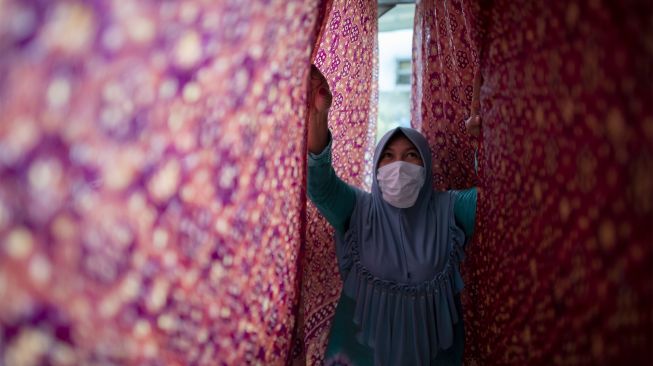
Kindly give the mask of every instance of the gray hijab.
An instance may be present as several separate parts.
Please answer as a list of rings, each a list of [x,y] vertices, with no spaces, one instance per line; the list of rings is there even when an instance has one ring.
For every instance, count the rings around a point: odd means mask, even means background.
[[[428,365],[436,356],[439,350],[451,347],[453,340],[453,327],[460,317],[454,298],[464,285],[457,266],[463,258],[464,232],[455,225],[453,210],[455,199],[454,193],[434,191],[432,187],[431,156],[428,144],[423,135],[414,129],[399,127],[386,133],[377,146],[374,157],[374,166],[377,167],[384,147],[395,134],[402,133],[414,144],[421,155],[426,171],[426,179],[415,204],[408,208],[397,208],[384,201],[374,173],[371,193],[357,191],[356,203],[346,233],[336,235],[336,247],[339,265],[344,284],[343,292],[357,303],[353,321],[359,326],[358,341],[373,348],[377,365]]]

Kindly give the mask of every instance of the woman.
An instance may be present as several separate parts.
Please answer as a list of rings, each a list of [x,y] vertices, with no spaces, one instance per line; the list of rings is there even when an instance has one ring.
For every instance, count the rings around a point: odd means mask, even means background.
[[[375,171],[371,193],[364,192],[347,184],[338,178],[331,165],[331,140],[326,120],[332,99],[327,82],[317,69],[312,67],[309,96],[308,171],[308,195],[336,231],[336,251],[343,287],[330,334],[326,357],[339,363],[361,365],[462,365],[464,334],[459,294],[463,286],[459,271],[464,245],[473,232],[476,203],[476,190],[440,192],[432,190],[431,156],[427,141],[418,131],[408,128],[397,128],[388,132],[380,141],[374,155]],[[471,131],[478,133],[480,121],[476,117],[467,122]]]

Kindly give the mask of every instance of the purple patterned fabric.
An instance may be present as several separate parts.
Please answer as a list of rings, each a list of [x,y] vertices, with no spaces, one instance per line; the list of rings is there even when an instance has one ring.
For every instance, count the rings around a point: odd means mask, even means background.
[[[17,365],[119,364],[123,365],[282,364],[287,360],[297,298],[297,266],[305,201],[302,179],[305,171],[305,89],[319,3],[315,1],[274,0],[270,1],[87,1],[4,0],[0,2],[0,302],[0,364]]]
[[[423,132],[429,141],[433,159],[433,173],[434,187],[441,190],[467,188],[476,183],[473,165],[474,153],[464,128],[464,120],[469,117],[474,84],[474,78],[479,66],[479,48],[481,39],[479,14],[480,8],[478,1],[420,1],[416,6],[415,28],[413,40],[413,64],[411,104],[411,126]]]
[[[334,0],[327,5],[318,44],[314,53],[314,63],[326,77],[333,95],[333,104],[329,113],[329,127],[333,135],[333,163],[336,173],[345,181],[360,188],[366,186],[365,177],[370,176],[371,161],[376,129],[377,95],[377,29],[376,2],[368,0],[347,1],[343,0]],[[293,354],[294,361],[299,364],[318,365],[323,363],[330,327],[342,286],[336,263],[333,229],[309,201],[307,209],[307,223],[306,242],[302,252],[301,298]]]

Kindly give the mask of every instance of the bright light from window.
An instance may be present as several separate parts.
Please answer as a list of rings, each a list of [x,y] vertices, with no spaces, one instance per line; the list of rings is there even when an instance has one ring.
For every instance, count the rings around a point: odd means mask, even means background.
[[[376,142],[389,130],[398,126],[410,127],[410,97],[412,66],[412,37],[413,33],[414,5],[398,5],[380,17],[379,22],[378,44],[379,50],[379,98]]]

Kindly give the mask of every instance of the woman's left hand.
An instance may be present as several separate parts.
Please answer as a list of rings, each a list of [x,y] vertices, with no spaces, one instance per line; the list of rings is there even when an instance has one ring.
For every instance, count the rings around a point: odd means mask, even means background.
[[[481,70],[477,70],[474,81],[472,101],[470,107],[470,116],[465,122],[465,126],[468,133],[472,136],[476,138],[480,137],[481,129],[480,104],[480,90],[482,82],[482,77],[480,71]]]
[[[468,118],[465,122],[465,126],[467,131],[470,135],[474,137],[478,137],[480,136],[481,128],[481,119],[480,115],[476,114]]]

